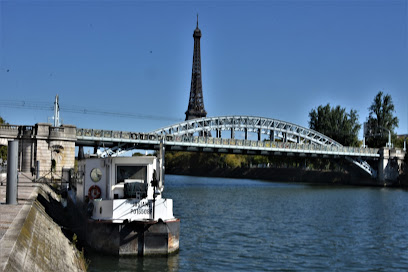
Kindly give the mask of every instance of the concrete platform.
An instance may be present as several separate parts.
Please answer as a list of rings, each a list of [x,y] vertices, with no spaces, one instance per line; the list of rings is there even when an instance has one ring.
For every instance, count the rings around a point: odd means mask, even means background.
[[[24,173],[20,173],[18,184],[18,205],[6,205],[6,182],[3,176],[0,180],[0,225],[1,229],[0,246],[0,271],[32,272],[61,271],[86,271],[86,262],[81,254],[65,235],[61,230],[61,226],[56,223],[48,213],[53,211],[53,205],[61,206],[59,197],[47,184],[36,183],[32,182],[31,174]]]
[[[0,175],[0,240],[1,240],[20,211],[25,204],[30,204],[34,201],[37,194],[33,194],[36,188],[41,185],[32,182],[32,178],[30,173],[19,173],[18,188],[17,197],[18,205],[6,205],[6,189],[7,179],[5,174]]]
[[[7,180],[6,175],[2,174],[0,177],[0,271],[2,271],[6,262],[9,258],[25,219],[31,207],[37,196],[39,184],[32,182],[31,173],[19,173],[17,197],[18,203],[17,205],[6,205],[6,188]]]

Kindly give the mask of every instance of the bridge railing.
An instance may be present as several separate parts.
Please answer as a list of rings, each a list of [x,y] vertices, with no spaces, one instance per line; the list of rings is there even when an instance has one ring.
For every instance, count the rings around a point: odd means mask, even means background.
[[[155,140],[159,141],[162,137],[161,135],[149,133],[142,133],[122,131],[109,130],[89,129],[77,129],[77,137],[79,138],[83,138],[104,139],[131,140]]]
[[[184,136],[174,136],[169,139],[165,139],[168,141],[177,142],[184,142],[182,143],[190,142],[195,144],[222,146],[227,146],[248,147],[270,149],[278,149],[303,151],[318,152],[326,152],[339,153],[362,154],[373,155],[378,154],[378,149],[374,148],[347,147],[345,146],[340,147],[332,146],[328,146],[308,144],[303,144],[284,142],[259,141],[249,140],[234,139],[216,138],[208,137],[190,136],[182,135]]]
[[[378,153],[378,149],[372,148],[362,148],[356,147],[336,146],[309,144],[302,144],[290,142],[263,141],[259,141],[239,139],[219,138],[198,136],[186,135],[166,135],[151,133],[137,133],[120,131],[85,129],[77,129],[77,138],[87,138],[100,141],[107,140],[115,140],[119,142],[125,140],[130,142],[134,141],[139,142],[151,141],[159,143],[163,137],[168,144],[176,145],[179,143],[183,145],[187,143],[211,147],[211,146],[219,148],[237,147],[244,149],[247,147],[251,149],[280,150],[287,152],[293,151],[294,152],[321,153],[358,154],[374,156]]]
[[[34,128],[33,126],[26,126],[12,125],[6,124],[8,125],[0,125],[0,134],[4,136],[8,136],[11,138],[17,138],[18,136],[25,135],[25,136],[33,134]]]

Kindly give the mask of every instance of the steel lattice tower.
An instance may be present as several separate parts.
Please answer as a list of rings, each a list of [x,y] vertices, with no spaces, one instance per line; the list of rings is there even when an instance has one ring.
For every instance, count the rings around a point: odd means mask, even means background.
[[[202,88],[201,65],[200,40],[201,36],[202,36],[201,31],[198,27],[198,14],[197,16],[197,24],[196,28],[193,33],[194,43],[194,47],[192,69],[192,73],[190,93],[188,108],[186,112],[185,111],[186,116],[186,120],[194,119],[199,118],[206,117],[207,113],[205,110],[204,105]]]

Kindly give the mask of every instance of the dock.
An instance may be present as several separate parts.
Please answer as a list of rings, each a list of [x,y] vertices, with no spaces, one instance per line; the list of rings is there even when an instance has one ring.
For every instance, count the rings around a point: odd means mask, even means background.
[[[8,230],[13,231],[10,227],[21,211],[20,217],[27,213],[27,209],[23,209],[24,206],[31,206],[36,197],[38,193],[36,189],[40,186],[38,183],[34,183],[32,180],[31,174],[25,173],[20,173],[18,179],[18,193],[17,197],[18,205],[6,205],[6,189],[7,179],[5,174],[0,176],[0,237],[2,254],[5,248],[5,244],[3,244],[3,238],[7,239],[4,237]]]
[[[2,174],[0,180],[0,271],[85,271],[86,269],[78,251],[72,243],[63,234],[59,225],[55,223],[51,217],[47,214],[47,202],[42,199],[48,199],[49,201],[58,200],[55,194],[48,185],[34,182],[34,180],[30,173],[19,173],[18,177],[17,196],[18,205],[6,205],[6,187],[7,183],[6,176]],[[38,201],[39,197],[43,201]]]

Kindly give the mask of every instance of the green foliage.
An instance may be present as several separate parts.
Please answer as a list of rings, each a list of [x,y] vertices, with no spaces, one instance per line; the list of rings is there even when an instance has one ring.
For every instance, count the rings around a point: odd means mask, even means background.
[[[404,146],[404,142],[405,138],[403,137],[398,137],[400,138],[396,138],[395,141],[393,139],[394,146],[397,148],[403,148]]]
[[[317,109],[313,109],[309,114],[309,127],[329,137],[343,145],[348,146],[359,146],[358,133],[362,125],[358,123],[358,115],[356,110],[351,110],[347,113],[345,108],[342,108],[339,106],[332,108],[329,103],[325,106],[320,105]]]
[[[232,169],[241,167],[248,168],[261,167],[284,168],[297,168],[315,170],[340,170],[341,168],[338,164],[328,159],[320,158],[307,158],[295,156],[274,156],[252,155],[230,154],[202,153],[196,153],[180,151],[168,151],[166,154],[166,169],[170,172],[178,172],[178,170],[194,169],[199,170],[209,170],[219,168],[228,168]]]
[[[222,161],[224,162],[226,167],[231,168],[237,168],[246,165],[246,159],[243,155],[231,154],[222,154],[221,157]]]
[[[367,137],[366,144],[371,147],[381,147],[385,146],[388,141],[388,130],[390,130],[393,137],[393,142],[396,139],[394,131],[398,126],[399,120],[394,114],[395,112],[395,108],[391,96],[388,94],[384,95],[382,91],[379,91],[375,97],[373,102],[369,108],[369,115],[367,123],[370,131],[370,137]]]
[[[1,158],[3,162],[7,161],[7,146],[0,146],[0,158]]]
[[[78,238],[76,234],[77,233],[74,233],[72,238],[72,242],[75,247],[77,246]]]
[[[0,146],[0,157],[3,161],[3,162],[7,160],[7,146]],[[0,119],[0,125],[6,125],[8,124],[1,116]]]
[[[7,125],[8,124],[1,116],[0,119],[0,125]]]

